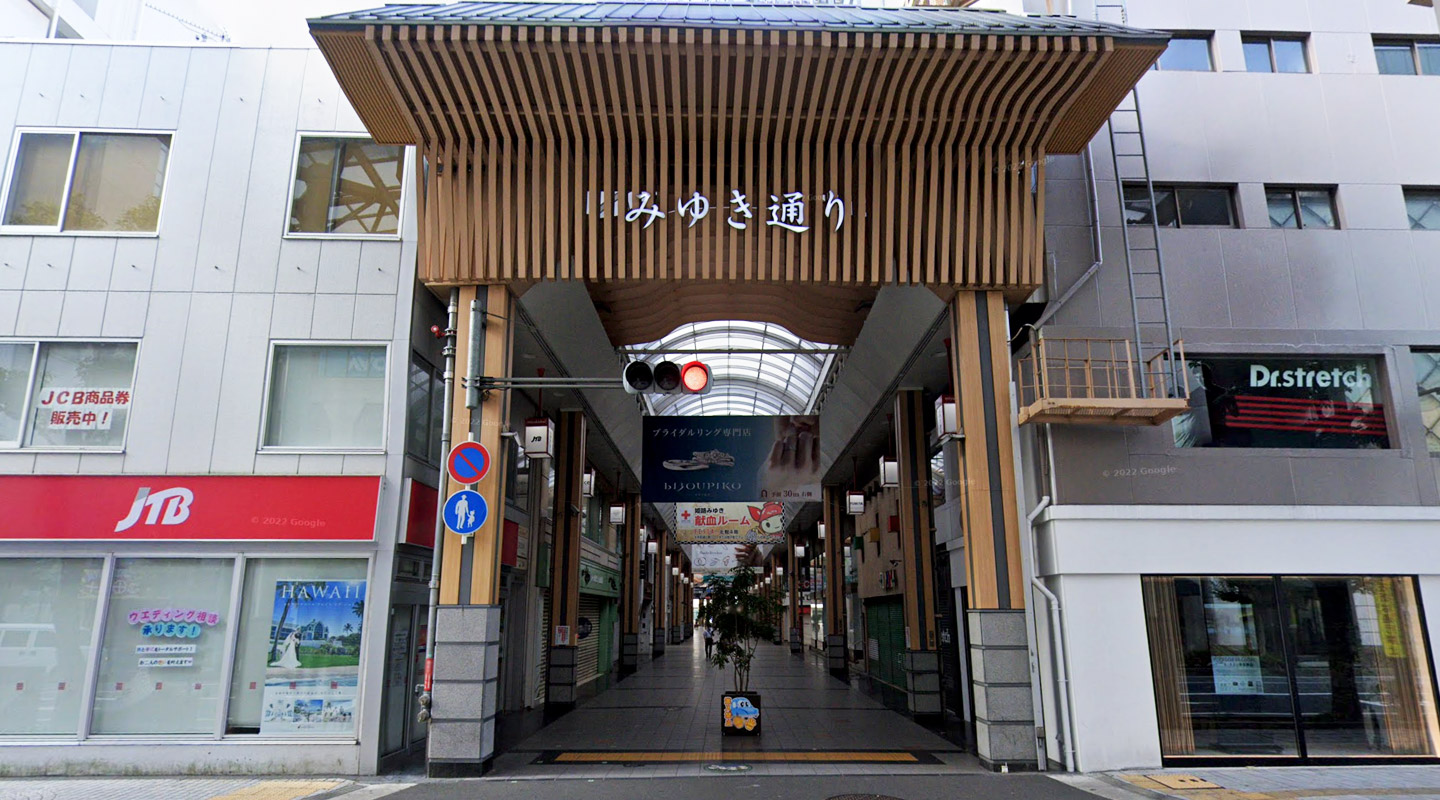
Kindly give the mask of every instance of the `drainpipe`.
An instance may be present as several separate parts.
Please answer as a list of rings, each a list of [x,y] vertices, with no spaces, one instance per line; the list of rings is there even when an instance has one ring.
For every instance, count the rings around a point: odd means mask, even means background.
[[[447,485],[447,475],[442,471],[439,480],[441,489],[437,506],[428,604],[424,681],[420,701],[421,709],[419,716],[420,721],[429,721],[430,713],[437,614],[440,590],[441,560],[445,532],[444,517],[444,490]],[[444,332],[444,388],[440,453],[447,454],[451,446],[453,409],[454,405],[455,342],[459,297],[459,288],[451,288],[447,311],[447,323]]]
[[[1072,712],[1064,632],[1061,626],[1061,603],[1057,596],[1047,588],[1039,575],[1035,574],[1031,579],[1031,585],[1045,597],[1050,620],[1051,661],[1059,696],[1056,703],[1060,716],[1060,731],[1065,770],[1072,773],[1075,769]],[[1033,525],[1033,521],[1051,504],[1051,495],[1044,496],[1027,517],[1027,525]],[[1038,545],[1035,541],[1032,530],[1033,557],[1038,566]]]

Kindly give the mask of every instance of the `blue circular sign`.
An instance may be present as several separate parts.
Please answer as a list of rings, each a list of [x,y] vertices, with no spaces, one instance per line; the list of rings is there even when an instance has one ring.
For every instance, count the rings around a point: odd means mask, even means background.
[[[454,445],[447,458],[447,469],[451,478],[462,485],[474,484],[484,478],[490,469],[491,458],[487,449],[478,442],[468,441]]]
[[[447,528],[460,535],[470,535],[476,532],[485,522],[488,516],[488,506],[483,496],[477,492],[469,489],[456,492],[448,498],[445,504],[443,515]]]

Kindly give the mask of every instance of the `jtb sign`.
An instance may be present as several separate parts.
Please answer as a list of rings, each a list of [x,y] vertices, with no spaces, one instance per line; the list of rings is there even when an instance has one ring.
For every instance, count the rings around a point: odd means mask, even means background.
[[[0,476],[0,497],[5,498],[5,514],[0,520],[0,540],[67,540],[370,541],[373,537],[380,478],[369,476],[34,476]]]

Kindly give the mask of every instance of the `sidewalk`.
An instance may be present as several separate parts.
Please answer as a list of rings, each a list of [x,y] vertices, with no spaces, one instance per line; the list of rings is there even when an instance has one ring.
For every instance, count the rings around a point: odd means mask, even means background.
[[[409,783],[385,783],[365,785],[342,779],[278,778],[273,779],[251,778],[27,778],[23,779],[0,779],[0,800],[325,800],[343,795],[349,800],[372,800],[394,794],[413,785]]]
[[[1379,800],[1398,797],[1440,799],[1440,766],[1376,766],[1334,767],[1257,767],[1161,770],[1117,773],[1106,776],[1156,800],[1298,800],[1302,798],[1341,798],[1345,800]]]

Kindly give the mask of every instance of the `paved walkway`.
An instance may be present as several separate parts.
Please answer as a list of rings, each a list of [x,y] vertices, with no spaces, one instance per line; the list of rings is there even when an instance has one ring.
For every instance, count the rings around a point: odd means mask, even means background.
[[[497,757],[491,779],[702,776],[744,773],[752,775],[947,774],[980,772],[977,762],[962,749],[843,682],[832,678],[816,659],[789,654],[788,648],[762,643],[751,674],[750,689],[762,694],[763,736],[722,736],[720,724],[721,694],[732,685],[730,671],[719,671],[705,662],[702,642],[698,637],[641,666],[640,670]]]
[[[1125,787],[1160,800],[1300,800],[1304,798],[1340,798],[1344,800],[1380,800],[1384,798],[1440,798],[1440,767],[1368,765],[1333,767],[1275,767],[1178,769],[1115,773],[1112,777],[1122,782]]]

